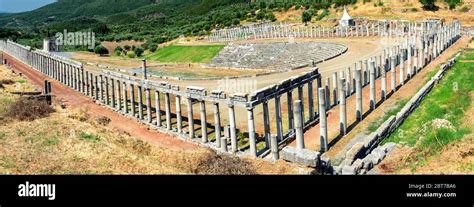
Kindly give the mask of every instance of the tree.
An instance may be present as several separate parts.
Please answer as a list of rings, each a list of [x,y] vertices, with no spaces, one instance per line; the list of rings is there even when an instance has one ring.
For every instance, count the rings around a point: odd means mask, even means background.
[[[156,51],[158,49],[158,45],[153,43],[153,45],[152,43],[149,47],[150,52],[152,52],[152,53]]]
[[[449,5],[449,9],[455,9],[456,5],[460,3],[462,1],[460,0],[443,0]]]
[[[125,45],[124,48],[125,50],[130,51],[131,47],[129,45]]]
[[[108,54],[109,54],[109,53],[108,49],[101,45],[99,45],[95,47],[94,52],[95,54],[99,54],[101,56]]]
[[[270,21],[275,22],[277,20],[275,16],[272,12],[271,12],[267,13],[267,14],[265,18]]]
[[[144,49],[140,47],[136,47],[134,50],[134,52],[137,57],[141,57],[144,52]]]
[[[306,24],[307,24],[307,22],[311,21],[313,14],[310,10],[305,10],[302,14],[302,22]]]
[[[433,10],[437,10],[439,8],[435,5],[435,1],[437,0],[419,0],[419,2],[423,5],[423,9],[433,11]]]
[[[120,56],[121,55],[123,51],[122,47],[118,46],[114,49],[114,51],[115,55]]]
[[[264,19],[265,17],[265,13],[263,11],[259,11],[256,16],[257,19],[260,20]]]

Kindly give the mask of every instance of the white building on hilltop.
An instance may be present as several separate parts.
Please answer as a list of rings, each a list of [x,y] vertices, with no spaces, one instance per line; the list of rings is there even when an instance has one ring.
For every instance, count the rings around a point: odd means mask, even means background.
[[[354,26],[355,24],[355,22],[351,16],[349,15],[347,11],[347,7],[345,6],[344,5],[344,10],[343,15],[340,21],[339,22],[340,26],[345,27],[350,26]]]

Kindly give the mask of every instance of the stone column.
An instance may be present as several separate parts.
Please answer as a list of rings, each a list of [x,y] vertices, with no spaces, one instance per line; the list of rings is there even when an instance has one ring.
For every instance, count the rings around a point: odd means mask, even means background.
[[[205,102],[206,101],[202,100],[200,102],[200,109],[201,123],[201,127],[202,135],[201,140],[203,143],[207,143],[208,142],[207,131],[207,122],[206,111]]]
[[[333,79],[333,101],[335,107],[338,103],[337,91],[338,89],[338,81],[337,72],[334,72],[332,77]]]
[[[278,138],[276,136],[272,136],[271,139],[271,150],[272,156],[274,161],[277,161],[279,159],[278,144]]]
[[[390,63],[391,69],[391,88],[392,92],[395,92],[397,90],[396,83],[396,56],[392,56],[391,59],[391,65]]]
[[[347,112],[346,105],[346,98],[345,93],[346,95],[346,90],[344,86],[346,85],[346,82],[344,78],[343,77],[340,81],[340,134],[344,136],[347,132],[347,120],[346,116]]]
[[[296,143],[297,149],[304,149],[305,147],[304,140],[304,136],[303,129],[304,131],[302,112],[303,108],[302,107],[302,101],[300,100],[296,100],[294,104],[294,108],[295,108],[294,112],[295,120],[294,119],[295,129]],[[323,103],[323,107],[324,109],[324,105]]]
[[[408,46],[407,53],[407,79],[411,79],[412,73],[411,63],[412,59],[412,47],[410,46]]]
[[[155,103],[156,117],[157,121],[156,119],[156,125],[159,127],[163,126],[162,125],[161,113],[160,98],[160,92],[157,90],[155,90]]]
[[[405,76],[404,75],[404,69],[405,61],[404,59],[405,53],[402,48],[402,50],[400,50],[400,69],[399,73],[400,77],[400,85],[404,85]]]
[[[293,104],[292,97],[292,90],[289,90],[287,93],[287,103],[288,113],[288,117],[289,131],[293,130],[294,129],[294,125],[293,121],[294,117],[293,118],[293,113],[292,102]]]
[[[366,86],[367,85],[369,81],[368,80],[368,60],[365,60],[364,63],[364,67],[362,73],[363,71],[363,86]]]
[[[271,136],[270,129],[270,122],[269,113],[268,102],[266,101],[264,101],[262,105],[263,107],[263,113],[264,129],[264,133],[266,145],[269,149],[270,147],[270,140]]]
[[[142,69],[143,77],[146,81],[148,78],[147,71],[146,60],[144,59],[142,59]]]
[[[304,100],[303,91],[303,85],[299,85],[301,86],[298,86],[298,98],[299,100]],[[302,101],[302,107],[303,111],[302,109],[303,115],[303,121],[305,117],[304,114],[304,102]]]
[[[281,97],[282,96],[279,95],[275,96],[275,107],[276,121],[277,137],[279,141],[283,140],[283,131],[282,120],[281,103]]]
[[[105,95],[104,100],[105,98],[105,104],[107,105],[111,104],[109,102],[109,79],[106,75],[105,77]]]
[[[84,67],[81,63],[81,67],[79,68],[80,72],[80,91],[85,94],[86,93],[85,90],[85,84],[86,86],[85,79],[85,72]]]
[[[148,86],[145,90],[147,111],[147,119],[148,123],[152,123],[153,119],[152,121],[152,114],[151,97],[151,91],[149,87]]]
[[[248,120],[249,136],[250,152],[251,156],[257,157],[256,141],[256,137],[254,119],[254,115],[253,108],[247,108]],[[216,120],[217,122],[217,119]]]
[[[131,110],[131,114],[134,118],[136,117],[136,113],[135,98],[135,88],[133,84],[130,84],[130,100]]]
[[[237,143],[236,126],[235,115],[234,105],[229,105],[228,109],[229,111],[230,132],[231,144],[231,149],[232,153],[233,153],[237,152],[238,148]]]
[[[373,110],[375,109],[376,101],[376,86],[375,82],[376,76],[375,62],[372,60],[371,59],[370,66],[370,102],[370,109]]]
[[[316,80],[317,88],[318,89],[322,87],[322,80],[321,75],[319,75]],[[320,113],[319,102],[317,106],[318,108],[318,114]],[[316,90],[317,94],[317,97],[319,97],[319,90]]]
[[[387,81],[386,70],[386,66],[383,66],[381,70],[381,98],[383,102],[386,98],[387,90]]]
[[[194,126],[193,109],[193,102],[191,98],[190,97],[187,99],[188,105],[187,104],[188,116],[188,120],[189,134],[189,138],[193,139],[195,137],[194,132]]]
[[[109,105],[113,108],[115,108],[116,99],[115,98],[115,80],[111,78],[110,80],[111,86],[111,103],[110,101],[111,105]]]
[[[90,72],[86,71],[85,77],[86,91],[86,95],[88,96],[92,96],[91,89],[90,91],[89,77],[89,73]],[[62,81],[60,82],[64,83],[64,76],[62,76]],[[61,69],[62,71],[63,73],[63,69]],[[61,74],[64,75],[64,73]]]
[[[94,82],[95,96],[95,100],[100,101],[99,90],[99,84],[98,77],[96,74],[94,77]]]
[[[362,112],[363,114],[362,107],[362,82],[361,80],[362,72],[359,67],[359,69],[357,69],[355,73],[356,85],[356,119],[357,121],[361,121],[362,119]]]
[[[130,113],[129,112],[128,102],[128,98],[127,95],[128,97],[127,88],[127,84],[124,80],[123,85],[123,93],[124,101],[123,108],[124,106],[123,111],[126,114]]]
[[[143,95],[142,93],[143,89],[141,85],[137,85],[137,89],[138,103],[138,112],[139,120],[143,120],[144,116],[143,107]]]
[[[177,124],[177,130],[178,134],[181,134],[182,132],[182,123],[181,106],[181,96],[178,95],[177,94],[175,99],[176,101],[176,108]],[[217,137],[216,138],[216,140],[219,140]],[[220,135],[220,130],[219,133]],[[216,141],[218,142],[220,141]]]
[[[322,152],[326,152],[328,149],[327,125],[326,114],[326,110],[324,106],[325,101],[326,103],[325,96],[322,94],[326,94],[325,89],[321,88],[319,88],[319,96],[318,101],[321,109],[320,118],[320,151]]]
[[[122,109],[122,105],[121,90],[121,84],[120,80],[117,80],[117,88],[116,92],[117,96],[117,109],[116,107],[117,111],[123,110]]]
[[[165,102],[166,118],[166,122],[167,130],[171,130],[172,129],[171,122],[171,110],[170,95],[169,93],[165,93]]]
[[[346,94],[347,97],[351,95],[351,88],[352,76],[351,69],[349,66],[347,69],[347,74],[346,89],[346,93],[347,95]]]
[[[214,105],[214,117],[215,131],[216,143],[215,141],[216,147],[220,148],[221,146],[221,130],[220,113],[219,104],[220,103],[216,102],[212,104]],[[252,117],[252,122],[253,120],[253,115]],[[249,135],[251,134],[249,130]],[[249,129],[250,129],[250,124],[249,125]],[[248,122],[250,123],[250,121]]]
[[[309,116],[309,120],[314,120],[315,118],[314,107],[313,86],[313,81],[309,81],[308,84],[308,98]]]
[[[330,100],[329,102],[330,98],[330,79],[329,76],[326,80],[325,91],[324,89],[325,93],[325,106],[328,111],[330,107]]]
[[[418,64],[419,52],[418,48],[415,47],[414,50],[413,65],[413,74],[414,76],[417,72],[418,74]]]

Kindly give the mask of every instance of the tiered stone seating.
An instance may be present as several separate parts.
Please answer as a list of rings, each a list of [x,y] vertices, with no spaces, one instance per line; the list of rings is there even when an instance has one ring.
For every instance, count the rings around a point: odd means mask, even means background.
[[[324,61],[340,54],[346,51],[347,47],[341,44],[329,43],[308,42],[300,43],[289,43],[282,42],[278,43],[269,43],[247,44],[231,44],[225,47],[207,66],[214,67],[241,68],[244,69],[267,69],[281,71],[291,70],[308,64],[313,60],[316,62]]]

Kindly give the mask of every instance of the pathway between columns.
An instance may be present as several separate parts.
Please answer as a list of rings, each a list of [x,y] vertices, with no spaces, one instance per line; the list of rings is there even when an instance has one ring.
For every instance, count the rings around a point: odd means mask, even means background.
[[[470,38],[462,37],[453,45],[445,51],[427,66],[423,69],[410,80],[405,82],[405,85],[401,87],[393,94],[391,94],[391,85],[390,87],[391,74],[389,70],[387,73],[387,87],[388,99],[379,106],[359,123],[355,128],[351,129],[345,137],[338,137],[339,133],[339,105],[328,111],[327,121],[328,133],[328,142],[332,144],[326,155],[330,157],[337,155],[338,152],[343,149],[348,142],[359,133],[362,133],[370,123],[376,120],[383,115],[387,107],[396,103],[398,99],[407,99],[413,96],[425,82],[427,73],[436,69],[440,64],[444,62],[457,52],[461,47],[467,45]],[[320,126],[317,124],[305,132],[304,137],[306,148],[313,150],[319,151],[320,147]],[[356,119],[355,114],[356,96],[354,93],[352,96],[346,99],[347,113],[347,125],[349,129]],[[362,108],[363,114],[367,113],[370,109],[369,100],[370,102],[370,87],[368,86],[362,88]],[[381,94],[381,78],[376,80],[376,100],[378,104],[380,104]],[[399,85],[399,67],[397,67],[396,80],[397,85]],[[296,146],[296,141],[292,141],[291,146]],[[332,143],[336,139],[340,139],[336,143]]]

